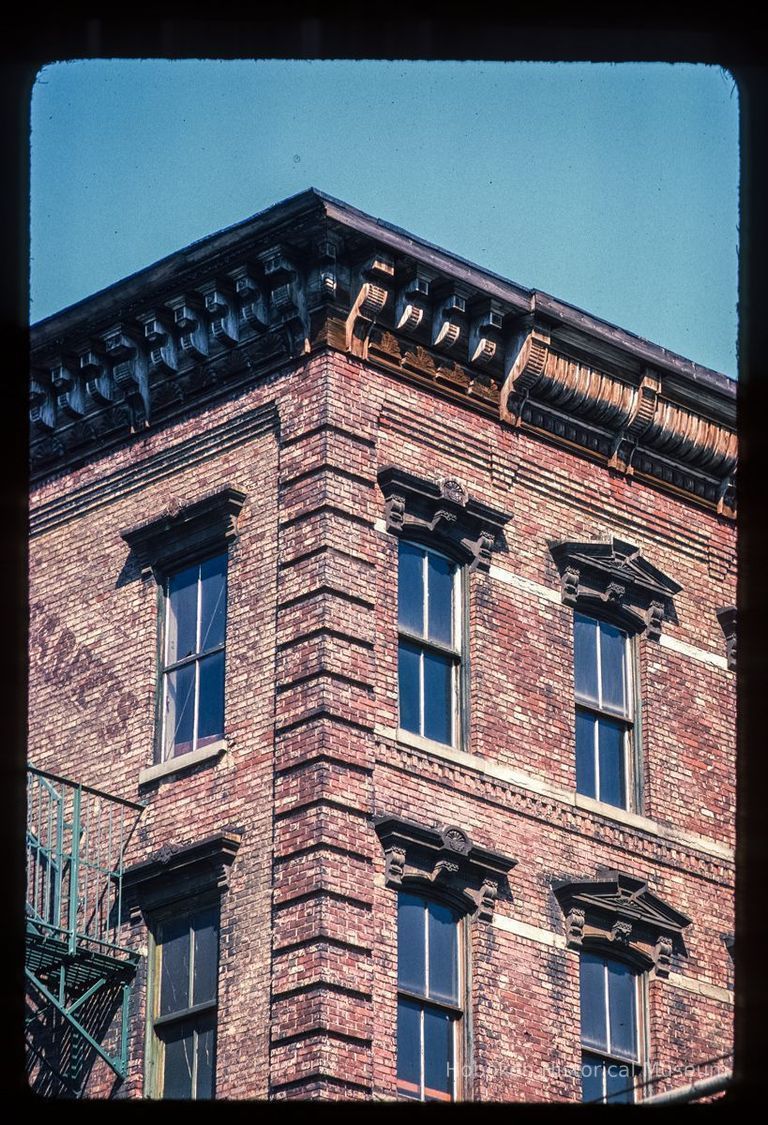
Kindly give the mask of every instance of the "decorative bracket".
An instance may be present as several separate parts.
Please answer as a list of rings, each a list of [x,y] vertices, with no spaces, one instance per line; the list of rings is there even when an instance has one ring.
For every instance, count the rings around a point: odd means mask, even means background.
[[[615,871],[602,871],[594,881],[578,881],[562,880],[553,884],[554,893],[566,918],[566,935],[568,948],[577,950],[594,943],[620,948],[631,954],[644,969],[653,969],[658,977],[668,977],[674,945],[681,945],[682,931],[692,923],[690,919],[650,892],[646,881]]]
[[[470,565],[469,570],[488,570],[492,553],[512,515],[492,508],[473,499],[461,482],[453,478],[444,478],[436,482],[428,481],[389,465],[379,471],[378,481],[385,498],[385,518],[387,530],[394,534],[444,542],[450,548],[462,555]]]
[[[237,536],[237,520],[246,497],[245,493],[234,488],[228,487],[189,505],[181,506],[172,498],[166,509],[158,518],[130,529],[121,530],[121,536],[139,558],[143,578],[155,571],[157,578],[176,563],[186,561],[219,545],[224,549]]]
[[[501,854],[477,847],[462,828],[455,826],[433,829],[397,817],[385,816],[374,817],[374,827],[383,847],[386,860],[386,884],[395,889],[411,889],[439,887],[440,894],[460,911],[474,914],[480,921],[491,922],[500,885],[517,861]]]
[[[589,542],[583,543],[560,541],[550,543],[550,552],[561,574],[562,583],[561,592],[563,604],[588,610],[607,609],[633,631],[646,633],[649,639],[658,640],[664,619],[675,620],[673,598],[683,587],[646,561],[638,548],[613,536],[609,542]]]

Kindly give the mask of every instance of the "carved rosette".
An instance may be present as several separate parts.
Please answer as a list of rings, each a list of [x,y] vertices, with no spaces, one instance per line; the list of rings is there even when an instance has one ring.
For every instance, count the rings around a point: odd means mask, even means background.
[[[394,534],[432,540],[436,546],[443,546],[469,564],[470,570],[488,570],[493,552],[500,540],[504,527],[511,516],[473,500],[462,483],[452,478],[431,482],[390,466],[381,470],[377,476],[385,501],[384,511],[387,530]]]
[[[461,912],[474,914],[480,921],[491,922],[501,883],[517,861],[509,857],[477,847],[463,829],[454,825],[439,829],[431,828],[393,816],[374,817],[374,827],[383,847],[385,858],[385,882],[392,888],[437,893]]]

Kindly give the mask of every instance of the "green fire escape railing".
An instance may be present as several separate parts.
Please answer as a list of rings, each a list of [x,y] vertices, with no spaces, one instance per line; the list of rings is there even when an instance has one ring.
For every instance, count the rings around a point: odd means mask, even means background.
[[[139,959],[139,953],[121,944],[123,858],[126,846],[144,806],[29,766],[27,773],[27,813],[26,976],[28,987],[27,1041],[31,1056],[71,1090],[82,1084],[87,1050],[105,1060],[118,1076],[124,1079],[127,1069],[128,1017],[132,981]],[[103,1042],[119,1006],[120,1014],[117,1051],[108,1051]]]

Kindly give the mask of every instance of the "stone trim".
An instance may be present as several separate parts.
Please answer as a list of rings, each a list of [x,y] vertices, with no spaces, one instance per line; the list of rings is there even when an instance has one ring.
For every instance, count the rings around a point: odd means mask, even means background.
[[[179,563],[189,560],[215,547],[226,548],[237,536],[237,520],[247,495],[231,486],[183,507],[173,495],[162,514],[154,520],[120,532],[121,536],[139,559],[143,578],[154,572],[158,580],[166,570]]]
[[[166,843],[146,860],[126,869],[123,875],[123,898],[126,909],[134,916],[140,912],[151,913],[178,900],[191,898],[209,892],[221,893],[228,888],[229,870],[240,846],[243,829],[227,825],[221,832],[188,844]]]
[[[386,859],[385,884],[394,889],[416,889],[420,886],[436,890],[462,912],[475,914],[482,921],[491,921],[500,884],[517,861],[506,856],[474,845],[466,832],[458,826],[447,826],[441,829],[430,828],[393,816],[381,815],[373,818],[374,828],[382,844]]]
[[[140,771],[138,781],[139,786],[145,785],[164,777],[170,776],[203,762],[220,757],[227,750],[227,743],[224,739],[216,742],[167,760],[155,764]]]
[[[716,614],[724,634],[726,642],[726,657],[728,670],[735,671],[737,666],[737,607],[732,605],[717,609]]]
[[[561,599],[563,604],[587,611],[607,612],[633,632],[645,632],[649,639],[659,640],[664,619],[675,620],[673,598],[683,587],[652,565],[644,558],[639,548],[613,536],[608,542],[584,542],[556,541],[549,544],[551,554],[561,574]]]
[[[388,532],[401,536],[442,543],[468,563],[471,571],[479,568],[488,572],[492,551],[500,545],[504,527],[512,517],[507,513],[492,508],[473,499],[461,482],[453,478],[443,478],[436,482],[429,481],[393,466],[387,466],[378,472],[378,482],[385,499],[385,527]]]
[[[604,871],[593,881],[556,880],[553,884],[553,890],[566,920],[566,935],[568,948],[581,949],[584,942],[608,945],[633,957],[645,969],[654,968],[656,976],[668,976],[673,950],[682,951],[681,933],[692,921],[649,891],[647,881],[615,871]]]

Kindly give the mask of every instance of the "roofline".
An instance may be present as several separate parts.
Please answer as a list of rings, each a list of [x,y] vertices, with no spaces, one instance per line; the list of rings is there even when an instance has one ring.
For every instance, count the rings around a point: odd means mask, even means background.
[[[115,310],[154,282],[167,282],[170,277],[223,251],[234,242],[262,234],[272,226],[318,209],[328,218],[371,238],[391,249],[419,258],[425,263],[447,272],[526,313],[571,326],[629,354],[638,360],[690,380],[699,387],[735,400],[737,393],[736,379],[704,366],[538,289],[529,289],[412,234],[400,227],[370,215],[313,187],[269,206],[252,216],[193,243],[47,317],[31,326],[34,346],[44,343],[47,337],[65,333],[85,310],[96,316]]]

